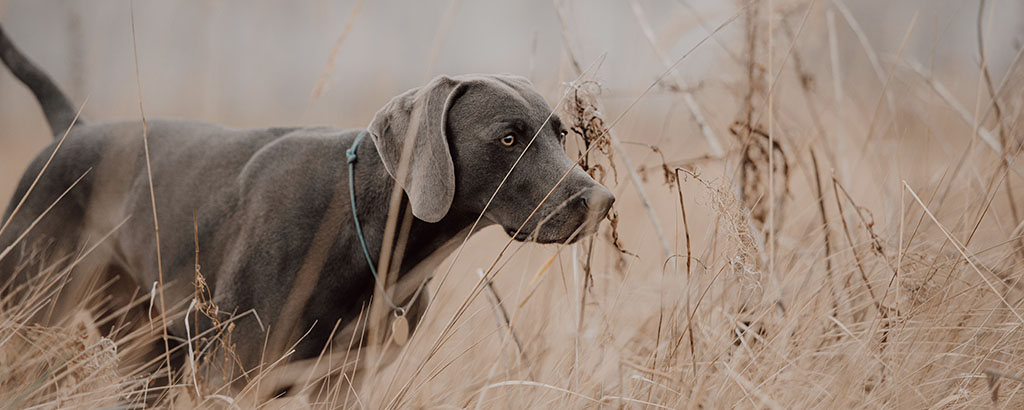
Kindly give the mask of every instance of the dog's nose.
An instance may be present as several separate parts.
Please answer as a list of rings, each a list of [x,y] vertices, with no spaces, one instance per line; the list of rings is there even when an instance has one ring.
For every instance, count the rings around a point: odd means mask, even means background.
[[[595,214],[600,218],[606,216],[615,200],[615,198],[611,192],[606,188],[602,186],[598,186],[588,189],[582,196],[584,205],[587,206],[589,212]]]

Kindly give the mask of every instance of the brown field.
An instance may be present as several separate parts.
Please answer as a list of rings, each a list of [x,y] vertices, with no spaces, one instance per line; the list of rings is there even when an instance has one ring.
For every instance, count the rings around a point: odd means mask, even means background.
[[[606,223],[598,235],[570,246],[514,243],[499,229],[485,229],[441,266],[432,284],[436,301],[400,358],[377,371],[356,373],[353,390],[336,375],[299,395],[262,403],[212,390],[186,368],[177,370],[170,386],[151,385],[163,372],[138,371],[137,351],[162,337],[150,324],[104,336],[122,325],[117,311],[78,316],[66,327],[42,328],[26,322],[31,313],[46,308],[57,277],[27,290],[39,297],[0,310],[0,408],[35,408],[129,406],[240,408],[622,408],[1024,408],[1024,298],[1024,166],[1017,164],[1024,141],[1024,67],[1020,43],[1024,26],[1002,23],[1022,6],[992,0],[980,15],[977,2],[957,3],[944,15],[927,2],[884,9],[888,2],[862,3],[850,14],[842,1],[780,1],[661,8],[631,0],[595,17],[584,2],[537,3],[539,31],[522,28],[511,58],[530,61],[503,70],[494,63],[456,63],[446,57],[464,43],[465,21],[480,11],[448,12],[469,5],[441,2],[420,37],[413,72],[398,79],[372,78],[360,89],[347,62],[383,52],[393,39],[373,50],[370,19],[383,11],[352,12],[354,4],[330,5],[313,46],[316,58],[298,59],[302,80],[274,79],[277,88],[292,87],[277,101],[271,85],[228,101],[229,85],[192,90],[190,80],[206,85],[231,82],[231,58],[262,52],[253,44],[185,54],[214,62],[184,64],[185,73],[161,79],[161,50],[155,6],[135,8],[146,114],[201,119],[243,127],[291,123],[364,124],[388,97],[446,70],[514,71],[530,76],[566,120],[587,119],[586,135],[599,143],[589,157],[595,173],[617,195],[615,224]],[[0,75],[0,194],[6,199],[28,161],[47,141],[45,124],[32,98],[5,72]],[[121,57],[113,75],[94,57],[83,64],[99,78],[84,112],[96,119],[138,118],[134,68]],[[132,58],[126,10],[118,9],[117,50]],[[0,21],[38,17],[30,6],[13,4]],[[322,97],[310,97],[321,73],[350,72],[332,76]],[[223,17],[240,4],[193,7]],[[977,31],[994,44],[979,59]],[[42,41],[26,38],[22,48],[31,55]],[[351,15],[352,37],[338,39]],[[449,27],[460,40],[443,47]],[[336,120],[331,110],[345,110],[347,120]],[[87,93],[74,90],[72,98],[81,103]],[[577,142],[567,150],[575,158],[581,151]],[[337,40],[341,55],[330,55]]]

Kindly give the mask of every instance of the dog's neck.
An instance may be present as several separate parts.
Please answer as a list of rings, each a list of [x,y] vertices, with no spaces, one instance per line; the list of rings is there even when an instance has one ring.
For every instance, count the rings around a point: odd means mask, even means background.
[[[469,233],[473,220],[469,218],[447,217],[436,223],[430,223],[414,218],[409,231],[408,239],[399,275],[403,275],[411,269],[419,265],[425,260],[435,258],[441,253],[440,259],[444,259],[449,254],[462,242]]]
[[[398,289],[394,292],[397,302],[403,300],[406,294],[411,295],[420,284],[432,275],[439,264],[463,243],[478,215],[455,207],[446,216],[436,223],[432,223],[413,217],[403,252],[400,258],[392,257],[393,262],[401,261],[398,271]],[[366,142],[359,146],[357,168],[361,168],[381,176],[378,180],[384,182],[377,186],[370,186],[366,184],[356,184],[357,196],[385,192],[385,202],[395,186],[394,180],[387,175],[375,146]],[[387,224],[387,213],[373,213],[375,218],[362,221],[363,229],[376,229],[382,232]],[[404,195],[397,215],[396,230],[400,229],[402,216],[409,208],[409,200]],[[483,218],[477,230],[489,224],[489,219]],[[364,218],[365,213],[360,211],[360,219]],[[410,292],[403,291],[408,287],[413,287]],[[371,251],[371,258],[379,255]],[[394,238],[400,238],[402,234],[395,234]],[[396,239],[396,249],[401,246]],[[366,175],[360,172],[356,175]]]
[[[407,247],[406,258],[403,262],[398,279],[392,293],[396,302],[403,304],[407,303],[417,292],[424,283],[436,274],[444,274],[437,270],[443,261],[463,244],[466,236],[470,234],[471,225],[466,225],[463,229],[450,236],[438,246],[426,246],[420,249],[431,251],[421,256],[419,251]],[[408,246],[414,246],[411,242]]]

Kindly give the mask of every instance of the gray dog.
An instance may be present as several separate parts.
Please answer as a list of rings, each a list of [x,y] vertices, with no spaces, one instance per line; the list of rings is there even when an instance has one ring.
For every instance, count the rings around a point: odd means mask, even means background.
[[[573,163],[565,154],[565,130],[543,98],[525,78],[503,75],[444,76],[395,97],[378,111],[366,131],[326,127],[287,127],[241,130],[201,122],[161,120],[101,123],[72,122],[76,109],[48,76],[26,59],[0,30],[0,55],[9,69],[34,93],[58,141],[70,126],[67,138],[17,212],[12,215],[56,147],[57,141],[38,155],[25,172],[3,218],[10,223],[0,237],[0,251],[12,249],[0,262],[0,283],[24,284],[55,261],[74,263],[65,297],[75,297],[74,282],[102,271],[99,282],[114,279],[128,288],[148,292],[159,279],[158,241],[168,310],[177,305],[181,311],[195,295],[193,279],[201,268],[214,303],[226,313],[256,312],[237,320],[233,335],[240,366],[246,371],[277,358],[264,351],[265,332],[273,328],[270,345],[290,346],[303,335],[290,359],[316,358],[338,325],[354,322],[373,294],[376,281],[369,259],[375,263],[382,250],[391,191],[397,179],[404,193],[400,212],[410,211],[406,243],[393,258],[398,279],[392,308],[403,310],[419,295],[428,276],[412,272],[431,271],[463,238],[481,213],[481,225],[498,224],[517,240],[549,243],[573,241],[596,230],[615,198]],[[185,321],[175,320],[167,326],[172,336],[186,337]],[[32,222],[78,179],[82,178],[34,227]],[[198,329],[191,329],[192,335],[212,327],[211,321],[199,314]],[[400,164],[406,142],[414,143],[406,165]],[[148,173],[143,133],[148,136]],[[518,158],[518,164],[495,193]],[[407,178],[396,177],[405,168]],[[355,227],[361,224],[363,240]]]

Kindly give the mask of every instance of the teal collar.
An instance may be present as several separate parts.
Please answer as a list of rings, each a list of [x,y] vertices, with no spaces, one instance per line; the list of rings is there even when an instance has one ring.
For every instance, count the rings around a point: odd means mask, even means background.
[[[358,216],[355,192],[355,164],[357,160],[357,151],[360,143],[369,132],[364,129],[356,138],[352,145],[346,152],[346,156],[348,167],[349,181],[348,181],[353,220],[358,238],[362,249],[363,254],[374,278],[376,286],[380,287],[386,301],[391,309],[397,316],[401,316],[405,314],[408,307],[414,303],[429,280],[429,278],[421,284],[417,290],[404,306],[399,306],[394,303],[387,291],[385,284],[381,283],[376,269],[376,265],[370,255],[363,231]]]

